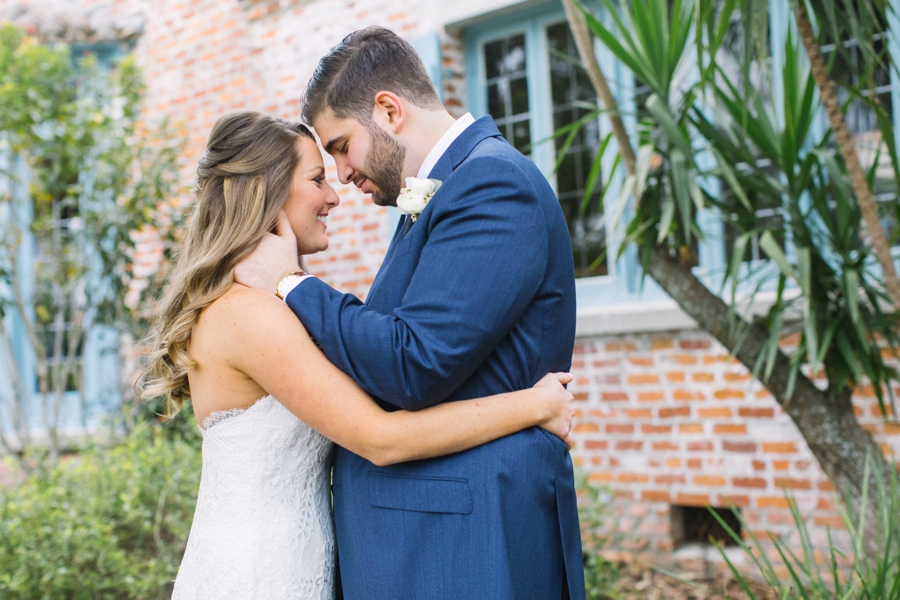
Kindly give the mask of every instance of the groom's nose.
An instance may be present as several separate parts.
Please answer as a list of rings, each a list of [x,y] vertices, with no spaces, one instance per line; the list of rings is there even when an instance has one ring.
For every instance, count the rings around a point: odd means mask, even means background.
[[[342,184],[348,184],[352,182],[353,172],[354,172],[347,162],[345,158],[335,158],[335,160],[338,178]]]

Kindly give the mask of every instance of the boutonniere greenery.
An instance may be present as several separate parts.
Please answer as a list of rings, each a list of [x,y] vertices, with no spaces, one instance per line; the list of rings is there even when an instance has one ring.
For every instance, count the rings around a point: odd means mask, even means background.
[[[437,192],[441,185],[441,181],[433,179],[423,179],[410,177],[405,179],[406,187],[402,189],[397,201],[398,212],[402,214],[409,214],[412,222],[416,220],[435,193]]]

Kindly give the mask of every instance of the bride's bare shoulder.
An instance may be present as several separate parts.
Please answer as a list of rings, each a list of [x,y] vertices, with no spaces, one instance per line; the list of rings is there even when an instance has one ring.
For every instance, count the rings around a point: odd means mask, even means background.
[[[197,326],[212,326],[218,330],[243,330],[247,328],[258,330],[260,326],[273,325],[290,321],[297,322],[296,318],[287,306],[273,294],[234,283],[227,292],[213,302],[202,311]]]

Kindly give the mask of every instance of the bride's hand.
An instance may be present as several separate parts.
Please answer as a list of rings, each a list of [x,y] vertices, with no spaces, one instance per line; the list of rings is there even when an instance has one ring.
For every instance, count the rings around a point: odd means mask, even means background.
[[[570,450],[574,445],[574,441],[570,434],[575,410],[573,395],[562,386],[571,382],[574,377],[569,373],[549,373],[540,380],[532,389],[540,394],[539,398],[544,402],[545,412],[545,417],[539,424],[542,428],[555,435],[565,442]]]

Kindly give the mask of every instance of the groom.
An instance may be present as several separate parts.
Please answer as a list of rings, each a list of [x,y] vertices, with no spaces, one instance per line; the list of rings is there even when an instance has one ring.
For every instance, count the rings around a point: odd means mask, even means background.
[[[395,205],[406,177],[428,178],[442,183],[421,211],[414,208],[402,218],[365,304],[300,271],[289,244],[271,235],[235,270],[238,281],[278,293],[292,309],[330,360],[389,409],[416,410],[441,403],[527,388],[548,372],[569,370],[574,342],[575,298],[572,252],[566,223],[554,193],[538,169],[503,139],[490,117],[453,119],[444,109],[422,63],[410,45],[389,30],[373,27],[352,33],[321,60],[304,95],[303,119],[314,127],[326,151],[334,157],[341,182],[355,184],[378,205]],[[333,484],[334,508],[342,588],[347,600],[420,600],[584,599],[582,556],[571,460],[564,442],[537,427],[452,456],[380,468],[342,448],[336,450]],[[428,185],[420,181],[408,195],[421,208]]]

